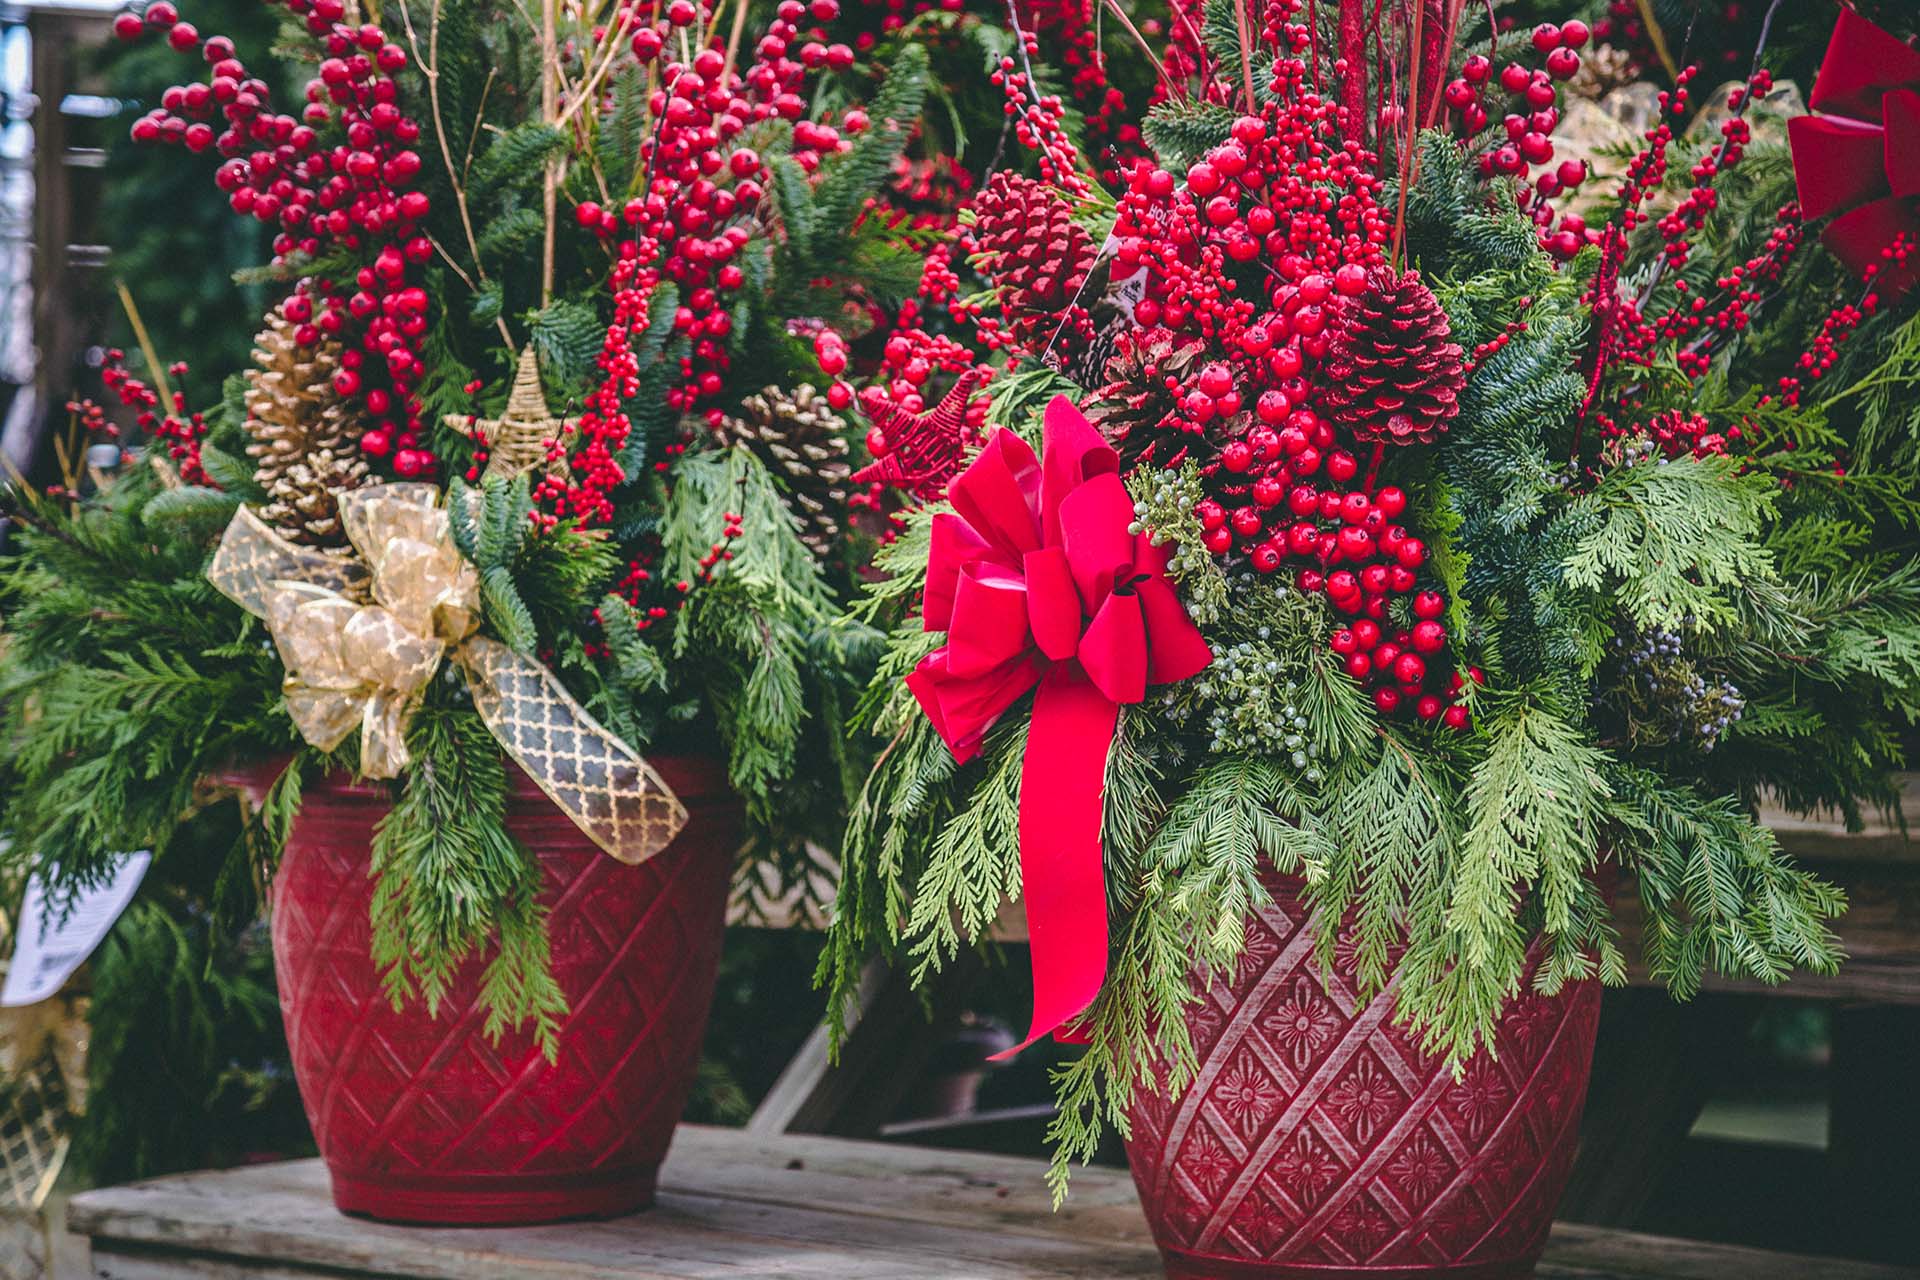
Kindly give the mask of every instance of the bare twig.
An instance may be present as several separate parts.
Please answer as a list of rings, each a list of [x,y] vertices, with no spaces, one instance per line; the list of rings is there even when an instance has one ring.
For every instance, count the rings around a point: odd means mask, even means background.
[[[463,188],[470,172],[478,137],[482,130],[487,102],[498,72],[497,66],[490,66],[476,110],[474,122],[466,145],[456,186]]]
[[[1254,52],[1246,4],[1246,0],[1233,0],[1241,58],[1245,93],[1245,109],[1250,115],[1258,110],[1253,79],[1252,67]]]
[[[474,279],[453,257],[437,237],[428,232],[426,237],[443,262],[449,267],[470,291],[477,291],[479,286]]]
[[[1667,43],[1664,32],[1654,12],[1652,0],[1635,0],[1641,21],[1670,80],[1677,80],[1680,69]]]
[[[743,38],[745,22],[748,10],[748,0],[737,0],[736,6],[725,53],[725,62],[721,80],[724,85],[730,77],[736,66],[738,51]]]
[[[540,300],[543,309],[551,300],[555,268],[555,240],[559,175],[557,158],[549,157],[543,179],[543,207],[544,219]],[[558,52],[557,48],[556,17],[557,0],[541,0],[541,111],[543,121],[555,121],[555,101]]]
[[[1732,119],[1742,119],[1753,100],[1752,83],[1760,68],[1760,61],[1767,45],[1771,24],[1783,0],[1772,0],[1763,20],[1740,101],[1729,114]],[[1654,263],[1648,279],[1636,297],[1635,310],[1646,307],[1668,271],[1669,259],[1663,254]],[[1715,181],[1725,172],[1724,160],[1732,140],[1724,137],[1712,150],[1714,174],[1710,181]]]
[[[1146,56],[1160,78],[1171,93],[1176,87],[1165,68],[1163,59],[1155,53],[1118,0],[1104,0],[1105,9],[1111,12],[1122,24],[1124,28]]]
[[[116,280],[115,285],[118,294],[163,405],[163,414],[172,414],[175,410],[172,392],[167,377],[166,367],[162,363],[135,302],[124,281]]]
[[[433,0],[429,21],[429,31],[426,57],[422,57],[417,36],[406,0],[400,0],[401,20],[415,64],[426,79],[430,110],[437,144],[447,171],[464,234],[467,241],[478,280],[484,283],[487,278],[481,261],[465,191],[464,172],[456,169],[448,142],[439,93],[438,38],[441,10],[441,0]],[[444,247],[435,241],[434,246],[442,258],[459,274],[470,290],[478,290],[474,279],[461,270]],[[503,316],[496,316],[495,323],[504,342],[512,348],[512,338]],[[476,116],[474,136],[478,133],[480,116]],[[472,141],[470,137],[468,155],[471,160]],[[484,93],[481,108],[484,112]]]
[[[1422,28],[1426,7],[1425,3],[1417,3],[1413,5],[1408,47],[1411,61],[1408,78],[1407,95],[1411,100],[1402,103],[1403,123],[1397,166],[1399,173],[1397,204],[1392,241],[1392,258],[1402,266],[1405,247],[1406,208],[1408,188],[1413,182],[1415,142],[1422,70]]]

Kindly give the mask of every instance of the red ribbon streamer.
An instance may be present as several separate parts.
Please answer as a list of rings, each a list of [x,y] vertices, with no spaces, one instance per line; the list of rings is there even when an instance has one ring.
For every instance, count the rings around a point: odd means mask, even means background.
[[[990,725],[1027,691],[1036,691],[1022,767],[1019,825],[1021,871],[1031,946],[1036,1005],[1028,1037],[1003,1058],[1074,1021],[1092,1003],[1105,979],[1108,948],[1104,862],[1100,838],[1105,770],[1121,704],[1142,702],[1148,686],[1190,678],[1211,662],[1210,651],[1164,573],[1171,552],[1128,530],[1135,517],[1113,450],[1070,402],[1061,396],[1046,409],[1041,459],[1013,431],[999,430],[948,490],[955,510],[934,519],[923,610],[926,630],[947,632],[947,642],[924,659],[906,682],[959,763],[974,758]]]
[[[1809,106],[1822,115],[1796,117],[1787,122],[1799,200],[1808,219],[1843,209],[1822,234],[1823,243],[1856,274],[1878,265],[1881,296],[1895,300],[1920,281],[1920,53],[1851,9],[1842,9],[1819,71]],[[1903,266],[1881,255],[1902,234],[1916,251]]]

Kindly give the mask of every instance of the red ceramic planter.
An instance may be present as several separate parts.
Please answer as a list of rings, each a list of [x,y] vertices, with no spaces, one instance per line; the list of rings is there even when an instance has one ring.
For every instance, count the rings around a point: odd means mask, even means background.
[[[1275,881],[1275,904],[1250,923],[1245,958],[1235,981],[1195,982],[1202,999],[1187,1017],[1200,1063],[1197,1080],[1176,1100],[1161,1093],[1140,1098],[1127,1148],[1136,1185],[1169,1274],[1177,1280],[1518,1280],[1532,1275],[1570,1170],[1588,1081],[1600,1000],[1598,981],[1569,984],[1551,999],[1528,991],[1512,1002],[1498,1029],[1497,1052],[1476,1055],[1459,1080],[1391,1023],[1392,990],[1364,1003],[1354,996],[1354,949],[1343,937],[1331,975],[1315,964],[1297,882]]]
[[[597,848],[515,768],[506,827],[536,855],[546,876],[553,969],[569,1003],[556,1061],[548,1062],[525,1032],[489,1040],[476,1001],[483,955],[465,965],[434,1018],[415,1000],[396,1012],[382,989],[370,956],[368,851],[375,824],[387,809],[386,790],[334,778],[307,787],[272,886],[272,936],[283,1015],[301,1096],[341,1210],[389,1221],[446,1224],[514,1224],[620,1215],[651,1204],[657,1174],[693,1080],[716,973],[731,866],[740,835],[740,812],[717,762],[657,757],[650,760],[689,809],[689,824],[667,849],[638,867],[620,864]]]

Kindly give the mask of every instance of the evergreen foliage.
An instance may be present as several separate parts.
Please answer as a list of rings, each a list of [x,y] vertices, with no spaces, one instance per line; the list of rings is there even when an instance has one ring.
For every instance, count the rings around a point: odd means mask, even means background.
[[[1053,1192],[1126,1116],[1139,1089],[1185,1089],[1197,1068],[1185,1018],[1200,976],[1232,973],[1275,877],[1291,877],[1311,904],[1321,962],[1348,946],[1362,997],[1392,990],[1395,1016],[1423,1048],[1455,1065],[1492,1048],[1500,1016],[1525,983],[1550,995],[1572,980],[1626,981],[1628,961],[1608,905],[1617,868],[1643,908],[1639,961],[1683,1000],[1713,973],[1777,983],[1799,969],[1830,973],[1841,959],[1830,922],[1846,905],[1837,889],[1793,865],[1754,814],[1762,793],[1796,808],[1892,803],[1888,779],[1916,720],[1920,662],[1920,573],[1912,558],[1912,432],[1893,406],[1920,368],[1920,327],[1888,323],[1874,359],[1802,408],[1760,401],[1758,375],[1686,377],[1669,365],[1628,366],[1644,414],[1675,407],[1749,433],[1736,457],[1600,445],[1589,417],[1594,250],[1558,266],[1540,250],[1537,227],[1473,174],[1473,157],[1446,136],[1427,134],[1406,203],[1405,258],[1432,287],[1462,348],[1477,348],[1454,420],[1432,448],[1387,451],[1379,479],[1403,487],[1446,602],[1445,627],[1487,682],[1462,689],[1471,731],[1446,734],[1381,717],[1325,645],[1332,623],[1326,601],[1204,550],[1195,466],[1128,476],[1140,524],[1174,549],[1169,572],[1216,655],[1208,671],[1126,708],[1109,760],[1103,832],[1112,938],[1106,986],[1082,1022],[1088,1048],[1056,1073]],[[1016,703],[990,733],[979,759],[958,768],[899,679],[940,642],[914,619],[928,548],[926,519],[913,519],[855,614],[893,631],[857,723],[884,745],[849,822],[837,915],[818,974],[838,1020],[868,957],[896,955],[919,982],[986,937],[1004,902],[1019,897],[1018,787],[1027,703]],[[1145,125],[1164,165],[1181,166],[1223,139],[1235,113],[1205,100],[1168,98]],[[1746,712],[1675,718],[1640,663],[1651,636],[1683,653],[1686,675]],[[996,386],[988,421],[1030,435],[1050,385],[1034,370]],[[1231,70],[1231,6],[1210,5],[1213,55]],[[1764,202],[1770,179],[1761,172],[1738,198]],[[1413,625],[1397,609],[1381,619],[1383,630]],[[1767,323],[1744,343],[1776,341]]]
[[[748,450],[714,448],[710,422],[768,386],[792,387],[819,367],[789,322],[906,296],[918,281],[924,243],[866,213],[915,135],[930,85],[924,44],[904,41],[882,75],[873,63],[816,77],[844,109],[864,100],[870,127],[845,130],[848,147],[797,147],[785,109],[707,144],[719,160],[748,147],[774,167],[773,208],[747,197],[738,172],[719,176],[738,212],[719,215],[706,235],[742,238],[726,333],[691,330],[681,290],[712,292],[712,279],[649,282],[646,322],[631,329],[635,376],[612,391],[631,420],[605,520],[555,500],[587,467],[579,422],[602,373],[615,306],[609,273],[635,220],[607,238],[575,216],[591,201],[615,213],[673,183],[677,208],[693,178],[642,162],[661,137],[658,69],[614,41],[605,77],[548,119],[540,104],[541,48],[524,11],[482,0],[449,0],[371,15],[408,54],[393,83],[420,169],[410,188],[426,196],[400,272],[426,301],[411,349],[419,358],[418,413],[353,401],[389,444],[364,450],[373,480],[417,477],[400,459],[412,431],[431,454],[455,544],[478,573],[481,632],[548,667],[589,712],[635,750],[723,754],[750,814],[747,863],[778,876],[816,871],[807,849],[836,846],[847,799],[866,763],[846,742],[845,721],[880,647],[873,629],[835,617],[851,554],[825,568],[799,537],[787,494]],[[282,667],[268,631],[203,579],[212,548],[240,503],[258,503],[238,358],[209,424],[200,452],[211,486],[162,489],[143,467],[72,507],[14,494],[25,527],[0,568],[0,839],[7,869],[53,871],[62,894],[97,879],[115,851],[144,848],[180,861],[180,825],[207,805],[206,779],[237,762],[297,757],[205,887],[241,919],[249,914],[307,781],[357,765],[356,739],[327,759],[303,747],[281,700]],[[550,972],[536,861],[503,828],[509,776],[500,748],[471,709],[459,671],[448,668],[430,684],[408,727],[411,756],[373,849],[375,958],[393,998],[435,1006],[461,964],[479,964],[488,1032],[525,1025],[549,1050],[565,1004]],[[245,350],[262,314],[293,284],[364,300],[381,254],[403,245],[371,224],[362,239],[313,257],[295,248],[245,277],[247,304],[193,320]],[[522,352],[532,350],[565,456],[550,470],[484,480],[470,441],[445,420],[502,416]],[[561,32],[568,77],[600,42],[583,28]],[[688,380],[694,366],[726,373],[717,390]],[[257,257],[267,248],[244,231],[226,248]],[[289,48],[325,47],[290,27]]]
[[[433,1015],[461,966],[484,942],[497,937],[497,948],[481,974],[481,1002],[489,1036],[524,1025],[551,1059],[557,1052],[557,1030],[567,1004],[550,970],[544,908],[537,902],[542,878],[534,857],[504,828],[508,780],[501,750],[477,715],[441,694],[419,710],[408,729],[408,748],[414,759],[399,784],[394,805],[376,826],[369,867],[375,883],[372,905],[372,958],[396,1007],[417,996]]]

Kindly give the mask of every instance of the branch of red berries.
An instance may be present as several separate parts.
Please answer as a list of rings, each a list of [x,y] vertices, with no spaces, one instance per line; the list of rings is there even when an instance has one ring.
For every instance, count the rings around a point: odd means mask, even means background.
[[[420,171],[419,122],[401,109],[399,76],[410,60],[377,23],[347,25],[342,0],[283,0],[318,46],[317,75],[305,85],[306,103],[298,116],[274,110],[268,84],[248,72],[227,36],[202,37],[168,0],[153,0],[141,15],[121,14],[114,29],[126,41],[163,31],[171,48],[186,54],[198,49],[207,65],[207,80],[168,87],[159,104],[131,126],[134,140],[227,156],[213,176],[235,211],[276,229],[273,246],[276,262],[295,264],[339,248],[363,259],[348,288],[321,276],[303,279],[285,306],[302,346],[334,338],[346,346],[333,382],[336,393],[362,407],[371,421],[359,447],[405,479],[430,475],[438,464],[425,442],[418,386],[425,370],[418,343],[426,331],[429,299],[417,281],[418,269],[435,251],[419,227],[430,211],[429,198],[413,188]]]

